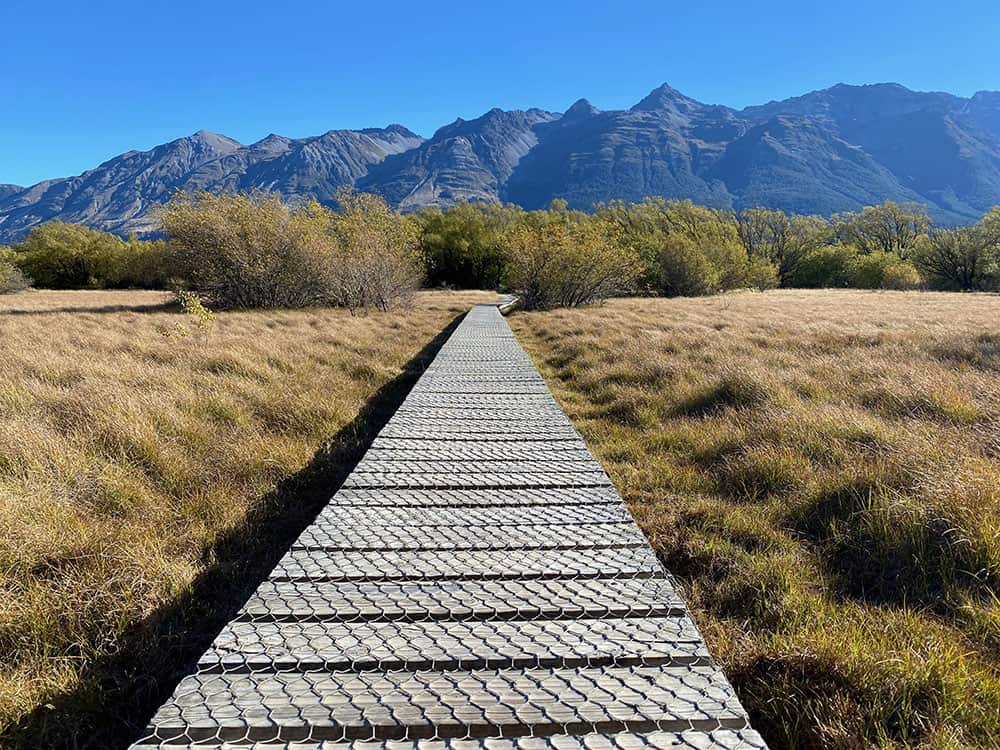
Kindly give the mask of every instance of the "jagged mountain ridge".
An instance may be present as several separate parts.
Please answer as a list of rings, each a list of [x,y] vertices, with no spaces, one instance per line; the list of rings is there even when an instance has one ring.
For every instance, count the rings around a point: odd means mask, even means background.
[[[741,110],[701,103],[664,84],[628,110],[601,111],[583,98],[561,114],[537,109],[505,111],[496,108],[473,120],[456,120],[425,139],[398,125],[358,131],[340,130],[310,138],[292,139],[273,134],[249,146],[205,130],[144,152],[130,151],[76,177],[45,181],[31,187],[0,185],[0,243],[16,240],[33,226],[51,219],[76,221],[110,231],[147,233],[157,230],[155,208],[177,190],[273,190],[294,199],[316,198],[328,204],[337,188],[348,183],[380,194],[402,210],[448,205],[460,200],[502,200],[537,209],[560,197],[579,209],[610,199],[639,200],[648,195],[681,198],[730,209],[760,204],[798,212],[828,214],[891,199],[926,203],[937,220],[949,223],[968,223],[1000,201],[1000,92],[980,92],[969,98],[912,91],[896,84],[838,86]]]
[[[130,151],[76,177],[45,181],[0,199],[0,242],[14,240],[38,224],[53,219],[75,222],[118,233],[152,233],[159,229],[155,209],[177,191],[207,190],[217,192],[259,189],[279,192],[290,197],[313,197],[328,202],[339,186],[352,183],[388,155],[412,149],[424,140],[398,124],[386,128],[357,131],[331,131],[315,138],[291,139],[273,135],[248,146],[221,135],[202,131],[143,152]]]

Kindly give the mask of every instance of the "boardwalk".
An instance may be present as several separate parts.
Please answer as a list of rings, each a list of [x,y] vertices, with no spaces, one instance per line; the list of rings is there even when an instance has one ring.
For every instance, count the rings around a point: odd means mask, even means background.
[[[439,750],[579,748],[763,747],[721,670],[714,666],[683,604],[610,482],[549,393],[534,366],[495,307],[477,305],[462,322],[340,490],[199,661],[197,673],[185,678],[152,720],[148,738],[135,747],[176,746],[284,748]]]

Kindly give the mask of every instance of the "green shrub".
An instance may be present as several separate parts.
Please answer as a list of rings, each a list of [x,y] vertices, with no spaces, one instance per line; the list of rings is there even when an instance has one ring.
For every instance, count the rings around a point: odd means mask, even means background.
[[[911,263],[907,261],[900,261],[886,268],[883,274],[881,288],[900,291],[920,289],[924,287],[924,281],[918,269]]]
[[[672,236],[664,239],[659,255],[659,271],[658,288],[669,296],[693,296],[711,294],[729,290],[751,288],[765,290],[777,287],[779,282],[777,264],[763,257],[748,258],[740,246],[732,242],[708,245],[690,237]]]
[[[632,291],[641,270],[641,262],[638,256],[614,238],[612,225],[577,212],[569,212],[561,207],[553,211],[528,214],[507,232],[505,242],[507,253],[507,279],[511,288],[521,296],[524,307],[528,309],[547,309],[557,307],[570,307],[598,302],[612,296]]]
[[[178,275],[215,306],[244,308],[299,307],[320,304],[327,298],[330,285],[329,245],[326,240],[327,216],[317,204],[294,210],[276,196],[268,194],[215,196],[209,193],[175,196],[165,207],[162,214],[163,227],[172,240]]]
[[[663,238],[657,259],[659,265],[657,283],[658,289],[668,296],[694,296],[711,294],[720,291],[722,287],[720,270],[709,258],[702,248],[692,239],[680,236]]]
[[[892,252],[872,252],[867,254],[859,254],[852,261],[849,272],[850,278],[850,286],[863,289],[881,289],[885,270],[893,265],[900,262],[899,257]]]
[[[15,254],[9,249],[4,247],[0,247],[0,294],[14,293],[25,289],[29,287],[31,283],[30,279],[22,272],[15,262]]]
[[[124,244],[124,251],[119,255],[117,264],[107,278],[107,286],[118,288],[164,289],[170,286],[174,273],[173,268],[174,260],[171,256],[169,243],[164,240],[148,241],[130,236]]]
[[[382,198],[345,189],[336,194],[341,211],[329,218],[329,235],[333,242],[328,262],[332,264],[327,275],[331,284],[328,299],[331,303],[354,310],[371,307],[384,310],[409,302],[422,280],[423,272],[418,244],[418,230],[414,222],[390,209]]]
[[[167,271],[166,243],[160,242],[146,242],[133,238],[125,241],[114,235],[76,224],[53,221],[34,228],[25,239],[13,247],[18,267],[40,287],[58,289],[85,288],[120,288],[129,287],[162,288],[166,281]]]
[[[789,286],[804,288],[829,288],[850,286],[852,265],[858,253],[853,247],[842,245],[828,245],[810,251],[800,261],[789,282]]]
[[[915,262],[934,287],[947,290],[984,291],[1000,289],[1000,206],[987,213],[977,225],[950,230],[937,230],[918,248],[914,255]]]
[[[122,242],[117,237],[79,225],[55,221],[34,228],[24,240],[14,246],[18,265],[39,287],[59,289],[102,286],[101,281],[115,264],[115,259],[120,253]]]
[[[916,250],[926,238],[931,226],[931,222],[926,207],[915,203],[897,203],[893,201],[886,201],[877,206],[866,206],[859,213],[849,212],[836,214],[832,217],[834,232],[843,244],[854,246],[863,254],[889,254],[905,260]]]
[[[430,209],[420,212],[416,217],[420,230],[420,248],[425,264],[426,284],[433,287],[445,286],[462,289],[496,289],[500,284],[507,266],[503,245],[504,229],[521,214],[520,209],[489,204],[462,202],[446,210]]]
[[[831,233],[831,227],[825,219],[815,216],[789,215],[780,210],[753,207],[745,209],[734,216],[739,240],[748,256],[753,259],[759,258],[771,261],[776,267],[780,280],[785,284],[793,276],[802,258],[809,252],[825,244]]]
[[[745,278],[746,282],[745,286],[760,290],[766,290],[778,287],[780,280],[778,264],[763,257],[754,257],[749,259],[746,265]]]
[[[421,282],[415,223],[389,209],[381,198],[345,191],[337,194],[342,211],[337,214],[313,201],[305,207],[292,207],[275,195],[263,193],[218,196],[207,193],[176,196],[163,210],[163,226],[172,239],[176,271],[182,280],[200,293],[214,306],[252,308],[295,307],[333,304],[353,309],[373,307],[386,309],[405,300]]]
[[[671,296],[694,296],[741,288],[772,288],[778,284],[778,264],[772,257],[750,253],[740,241],[737,222],[726,212],[683,201],[648,198],[641,204],[628,204],[618,201],[597,207],[597,218],[608,222],[617,228],[616,235],[625,246],[634,250],[642,259],[644,265],[643,284],[648,290]]]

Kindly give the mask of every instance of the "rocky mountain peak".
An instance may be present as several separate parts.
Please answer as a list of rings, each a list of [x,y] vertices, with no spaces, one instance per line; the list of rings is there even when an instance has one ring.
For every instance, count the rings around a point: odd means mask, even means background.
[[[580,98],[563,113],[562,121],[569,121],[585,119],[599,114],[600,110],[595,107],[587,98]]]
[[[223,153],[228,153],[242,147],[241,143],[224,135],[202,129],[187,137],[179,140],[178,142],[185,142],[208,149],[214,150]]]
[[[704,108],[706,106],[686,96],[667,84],[664,84],[652,91],[639,102],[632,107],[630,111],[649,112],[657,112],[670,111],[684,113]]]

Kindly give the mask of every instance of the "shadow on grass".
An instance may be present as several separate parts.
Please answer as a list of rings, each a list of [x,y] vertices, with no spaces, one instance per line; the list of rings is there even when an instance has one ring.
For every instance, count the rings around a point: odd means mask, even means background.
[[[194,671],[197,659],[315,517],[346,478],[464,315],[459,315],[403,367],[401,374],[385,385],[365,404],[354,419],[323,445],[306,467],[281,483],[274,491],[259,500],[241,524],[223,534],[206,554],[206,567],[186,592],[166,604],[122,638],[117,651],[85,667],[79,687],[38,708],[0,734],[0,748],[64,748],[76,750],[124,748],[141,737],[151,715],[169,697],[180,678]]]
[[[171,300],[162,303],[129,305],[125,304],[119,305],[93,306],[62,307],[38,309],[28,309],[22,308],[0,309],[0,316],[36,316],[62,314],[107,314],[128,312],[141,313],[149,313],[179,311],[179,306],[175,301]]]
[[[813,544],[837,595],[862,603],[903,608],[918,607],[949,618],[959,617],[971,601],[986,608],[1000,593],[1000,580],[996,573],[995,554],[989,542],[968,535],[940,513],[925,513],[919,499],[907,499],[904,493],[865,479],[848,481],[818,496],[787,516],[788,527]]]

